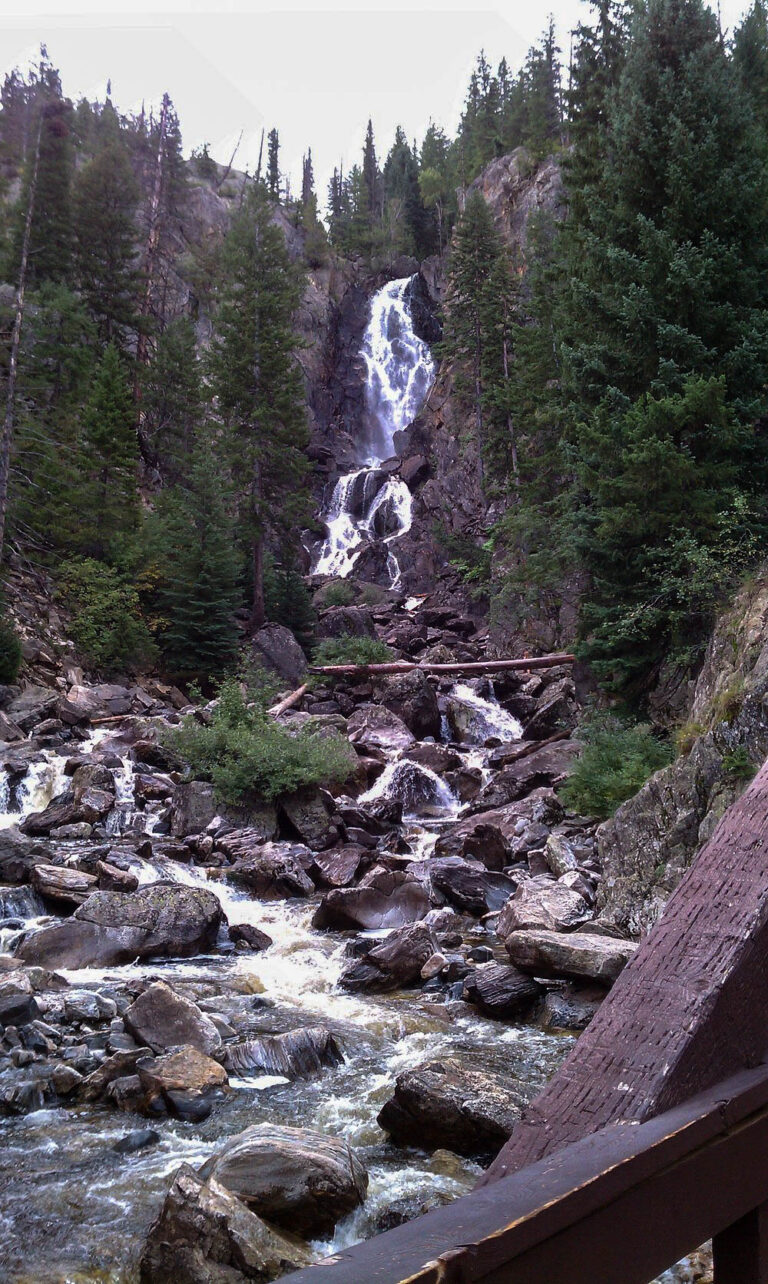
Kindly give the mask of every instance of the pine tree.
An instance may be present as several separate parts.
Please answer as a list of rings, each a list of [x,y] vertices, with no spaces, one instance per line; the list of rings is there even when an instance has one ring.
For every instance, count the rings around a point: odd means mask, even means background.
[[[231,511],[231,486],[210,443],[198,438],[189,462],[187,483],[161,495],[158,525],[160,549],[160,583],[157,594],[157,606],[160,619],[159,641],[166,669],[177,679],[207,679],[222,674],[236,658],[238,637],[235,614],[240,599],[239,578],[242,564],[234,539]]]
[[[45,99],[39,97],[35,107],[39,113],[40,137],[39,158],[30,154],[19,204],[12,250],[11,273],[14,278],[18,273],[32,165],[37,161],[37,186],[29,247],[28,283],[31,289],[46,281],[66,282],[71,275],[72,239],[72,219],[71,194],[74,160],[71,138],[72,106],[70,102],[59,98]]]
[[[157,339],[154,358],[146,371],[142,388],[142,404],[145,415],[145,434],[149,452],[166,480],[177,484],[186,476],[196,430],[200,419],[202,392],[194,326],[188,318],[182,317],[171,322]]]
[[[362,177],[367,197],[368,220],[373,224],[377,221],[381,214],[381,178],[376,155],[372,122],[369,118],[367,126],[363,154]]]
[[[139,305],[139,279],[137,270],[135,212],[138,201],[138,189],[126,151],[119,137],[112,135],[110,126],[106,141],[94,157],[78,175],[75,188],[75,220],[77,277],[84,296],[97,323],[102,341],[124,346],[128,333],[137,326]]]
[[[82,480],[82,492],[77,498],[79,509],[79,551],[102,560],[119,558],[122,540],[135,530],[138,518],[137,483],[138,454],[132,394],[124,363],[114,342],[109,342],[94,375],[91,390],[82,414],[82,432],[79,453],[79,469]]]
[[[279,143],[278,131],[274,128],[268,133],[267,189],[273,201],[278,202],[280,198]]]
[[[308,508],[306,447],[308,439],[302,375],[295,356],[299,343],[291,321],[300,299],[300,281],[288,255],[282,233],[272,220],[268,194],[260,184],[253,184],[230,231],[225,248],[226,283],[218,320],[218,334],[213,360],[214,382],[226,426],[227,442],[234,476],[242,481],[239,509],[239,533],[248,550],[252,591],[251,628],[258,629],[264,621],[264,554],[269,539],[287,551],[296,540],[299,524],[306,518]]]
[[[394,253],[403,252],[414,253],[421,258],[427,256],[434,247],[429,234],[430,228],[419,185],[419,164],[411,149],[402,128],[397,126],[394,142],[387,157],[382,174],[382,184],[385,206],[389,214],[391,248]]]
[[[757,118],[764,134],[768,136],[768,6],[765,0],[753,0],[753,4],[734,34],[733,43],[733,62],[743,88],[752,100]]]

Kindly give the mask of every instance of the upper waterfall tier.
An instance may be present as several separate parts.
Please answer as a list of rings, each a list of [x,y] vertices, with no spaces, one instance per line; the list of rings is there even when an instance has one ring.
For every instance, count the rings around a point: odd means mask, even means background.
[[[361,443],[364,464],[374,465],[394,454],[394,434],[411,423],[426,398],[434,377],[434,364],[428,345],[414,333],[408,296],[412,278],[403,278],[388,282],[372,297],[370,319],[364,334],[361,352],[367,371],[365,391],[366,417],[365,441]]]

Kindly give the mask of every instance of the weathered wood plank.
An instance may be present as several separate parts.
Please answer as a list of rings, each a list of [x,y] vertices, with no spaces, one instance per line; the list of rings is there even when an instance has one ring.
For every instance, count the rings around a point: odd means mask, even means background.
[[[713,1244],[714,1284],[768,1284],[768,1204],[763,1203],[714,1237]]]
[[[760,1063],[768,1050],[768,968],[764,965],[768,950],[768,763],[728,812],[670,899],[661,920],[640,947],[565,1063],[530,1107],[482,1181],[492,1182],[610,1123],[647,1120],[742,1068]]]

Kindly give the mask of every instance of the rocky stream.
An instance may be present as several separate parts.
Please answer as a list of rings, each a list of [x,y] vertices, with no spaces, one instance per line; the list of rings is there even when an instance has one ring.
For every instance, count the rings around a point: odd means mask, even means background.
[[[561,1061],[635,948],[596,915],[600,875],[592,823],[566,812],[557,794],[574,754],[578,703],[568,668],[464,681],[412,673],[317,685],[280,718],[289,729],[308,722],[346,734],[356,753],[356,769],[342,791],[306,790],[269,805],[236,810],[219,807],[210,784],[189,778],[163,734],[185,714],[184,693],[157,683],[128,686],[88,684],[72,670],[0,692],[0,1275],[9,1284],[266,1281],[466,1192],[509,1134],[522,1109]],[[407,597],[401,590],[396,538],[408,528],[409,493],[392,462],[394,434],[414,416],[432,378],[430,353],[409,328],[408,280],[389,283],[374,299],[365,343],[368,419],[357,470],[339,479],[328,508],[326,542],[315,550],[315,574],[349,578],[359,604],[324,608],[319,633],[379,637],[401,658],[423,662],[483,660],[488,634],[444,592]],[[387,545],[389,582],[368,606],[355,556],[376,540]],[[291,640],[269,625],[255,645],[283,664],[293,655]]]

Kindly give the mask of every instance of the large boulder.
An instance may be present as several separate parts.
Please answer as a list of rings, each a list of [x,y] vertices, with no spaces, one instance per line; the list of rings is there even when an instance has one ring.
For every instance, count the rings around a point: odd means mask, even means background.
[[[221,1047],[221,1037],[215,1025],[194,1002],[177,993],[166,983],[159,981],[148,986],[127,1009],[123,1017],[126,1030],[138,1043],[146,1046],[156,1053],[163,1053],[182,1045],[188,1045],[210,1057]]]
[[[395,754],[410,748],[415,744],[415,737],[400,716],[380,705],[366,704],[357,708],[348,720],[347,729],[349,738],[359,751],[375,756],[383,754]]]
[[[543,993],[543,987],[532,978],[515,967],[494,963],[487,963],[479,966],[464,979],[463,998],[475,1006],[486,1015],[498,1019],[517,1019],[527,1015]]]
[[[523,971],[542,977],[560,977],[591,980],[607,986],[611,986],[637,949],[636,943],[584,932],[563,934],[544,930],[513,931],[505,940],[505,946],[512,962]]]
[[[413,671],[408,673],[387,677],[377,683],[376,695],[381,704],[399,717],[419,741],[429,736],[439,740],[441,733],[441,715],[435,690],[424,673]]]
[[[304,1237],[311,1238],[329,1235],[338,1221],[364,1201],[368,1184],[367,1172],[356,1155],[344,1140],[308,1130],[262,1123],[253,1126],[232,1138],[199,1170],[205,1179],[218,1181],[259,1215]]]
[[[190,1167],[184,1165],[177,1172],[157,1219],[150,1228],[140,1261],[140,1284],[235,1284],[239,1281],[252,1281],[256,1284],[268,1284],[285,1273],[309,1265],[310,1255],[302,1246],[285,1238],[268,1226],[223,1186],[213,1179],[205,1183]]]
[[[283,842],[270,842],[252,846],[238,832],[220,841],[219,846],[230,859],[237,854],[235,862],[226,872],[229,879],[245,887],[258,899],[273,900],[308,896],[316,889],[306,871],[312,861],[312,853],[302,844]]]
[[[255,1073],[283,1076],[288,1079],[305,1078],[343,1063],[344,1058],[333,1035],[324,1027],[307,1027],[281,1034],[255,1036],[226,1046],[222,1062],[228,1071],[241,1075]]]
[[[429,862],[429,872],[433,888],[457,909],[479,917],[502,908],[515,891],[516,883],[505,874],[489,870],[478,861],[469,861],[456,856],[435,858]]]
[[[59,698],[59,692],[43,686],[30,685],[12,699],[5,711],[12,722],[24,732],[29,733],[37,723],[54,716]]]
[[[172,1052],[156,1059],[139,1060],[135,1066],[144,1095],[143,1105],[148,1114],[170,1113],[190,1122],[198,1122],[208,1117],[214,1100],[228,1084],[228,1075],[219,1063],[189,1045],[184,1045]]]
[[[279,804],[280,815],[300,840],[314,851],[321,851],[333,845],[338,841],[339,833],[336,825],[332,820],[320,789],[308,787],[281,797]]]
[[[372,611],[360,606],[341,606],[328,608],[324,611],[316,627],[316,636],[320,638],[359,637],[376,637],[376,630]]]
[[[34,888],[45,898],[66,905],[82,905],[92,892],[96,890],[98,881],[97,877],[73,868],[41,862],[33,867],[31,874],[31,881]]]
[[[562,816],[562,810],[552,790],[547,788],[535,790],[525,798],[501,807],[464,817],[441,831],[435,848],[436,856],[471,856],[482,860],[482,848],[490,828],[497,832],[508,851],[512,852],[523,821],[539,823]],[[500,842],[497,836],[493,841]]]
[[[22,1026],[38,1018],[41,1014],[35,998],[30,978],[23,971],[17,971],[0,981],[0,1028],[7,1026]]]
[[[366,855],[366,849],[356,845],[347,845],[327,851],[315,854],[311,868],[313,877],[319,885],[330,887],[345,887],[352,883]]]
[[[17,826],[10,826],[0,830],[0,882],[17,885],[29,882],[34,867],[37,863],[50,861],[50,851],[46,844],[23,834]]]
[[[220,811],[215,800],[213,785],[207,782],[193,780],[176,785],[172,799],[171,822],[171,833],[176,837],[184,837],[191,834],[198,834],[205,830]]]
[[[417,922],[392,931],[382,943],[375,946],[344,970],[340,978],[340,985],[348,990],[383,991],[396,989],[419,982],[424,964],[436,952],[436,943],[431,930],[425,923]]]
[[[399,927],[423,919],[432,907],[425,885],[404,871],[379,871],[373,874],[369,883],[355,887],[333,889],[324,896],[313,918],[313,927],[333,930],[356,929],[374,930]]]
[[[207,889],[174,884],[156,883],[132,893],[97,891],[65,921],[41,929],[25,937],[17,953],[27,963],[54,969],[75,969],[90,966],[116,966],[140,959],[164,957],[186,957],[209,950],[214,944],[224,916],[217,898]]]
[[[577,892],[554,880],[541,876],[524,881],[503,908],[496,925],[497,934],[503,941],[513,932],[526,929],[542,929],[550,931],[570,931],[584,924],[591,916],[591,911],[584,898]]]
[[[542,748],[520,760],[502,766],[501,770],[495,773],[479,794],[474,806],[483,810],[502,806],[525,797],[538,787],[556,785],[565,778],[580,747],[574,742],[565,740]]]
[[[254,655],[269,669],[294,686],[298,686],[303,681],[307,671],[307,660],[293,633],[285,626],[272,622],[264,625],[253,637],[252,644]]]
[[[417,1145],[429,1149],[446,1148],[464,1155],[479,1155],[493,1153],[507,1140],[519,1118],[524,1102],[510,1079],[466,1068],[454,1059],[423,1063],[398,1075],[393,1096],[383,1106],[378,1117],[379,1124],[397,1142],[410,1146]]]

